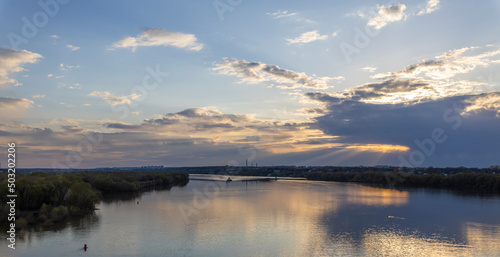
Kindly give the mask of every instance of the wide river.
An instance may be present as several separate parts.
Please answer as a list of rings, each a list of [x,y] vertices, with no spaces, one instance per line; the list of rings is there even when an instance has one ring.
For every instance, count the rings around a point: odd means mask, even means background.
[[[7,249],[5,239],[0,244],[0,256],[206,256],[433,256],[500,256],[500,197],[466,196],[443,190],[426,190],[422,189],[398,190],[371,187],[362,185],[330,182],[314,182],[302,180],[283,180],[264,182],[246,182],[234,177],[232,182],[225,182],[226,176],[195,176],[191,177],[215,179],[219,181],[191,180],[186,187],[174,187],[169,190],[147,192],[135,195],[124,195],[119,198],[107,199],[99,204],[95,215],[71,221],[57,228],[39,229],[19,235],[15,250]],[[88,244],[88,250],[84,253],[82,246]]]

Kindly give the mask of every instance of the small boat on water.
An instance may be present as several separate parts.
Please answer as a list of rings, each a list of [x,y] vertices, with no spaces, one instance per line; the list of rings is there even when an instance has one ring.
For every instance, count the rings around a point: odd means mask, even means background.
[[[226,182],[231,182],[232,180],[229,176],[228,179],[227,178]]]

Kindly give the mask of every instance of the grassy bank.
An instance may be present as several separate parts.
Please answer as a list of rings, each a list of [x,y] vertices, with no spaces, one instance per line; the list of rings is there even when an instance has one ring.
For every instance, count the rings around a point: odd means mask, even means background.
[[[73,172],[69,173],[38,173],[18,175],[15,186],[17,196],[16,201],[16,226],[21,228],[31,224],[43,224],[48,225],[62,221],[69,217],[83,215],[93,212],[95,208],[95,204],[99,202],[102,194],[129,192],[136,192],[147,188],[181,186],[187,184],[189,174],[182,172]],[[0,174],[1,203],[7,202],[7,174]],[[8,206],[2,204],[0,210],[2,216],[7,217],[9,210]],[[0,223],[7,223],[7,219],[1,219]]]
[[[398,187],[421,187],[432,188],[449,189],[467,192],[483,194],[500,194],[500,174],[468,173],[458,174],[446,176],[437,174],[423,175],[417,175],[400,172],[399,173],[389,172],[374,172],[354,173],[332,172],[323,173],[319,172],[305,173],[305,177],[310,180],[345,182],[352,182],[372,184],[383,185]]]

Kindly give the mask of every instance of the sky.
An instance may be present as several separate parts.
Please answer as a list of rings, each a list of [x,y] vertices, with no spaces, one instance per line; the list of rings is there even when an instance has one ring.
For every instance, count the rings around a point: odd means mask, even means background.
[[[157,165],[172,166],[240,166],[245,164],[262,166],[281,165],[313,166],[318,165],[388,165],[412,167],[487,167],[500,164],[500,1],[426,0],[396,1],[249,1],[245,0],[185,1],[151,1],[6,0],[0,2],[0,119],[1,167],[7,166],[7,143],[16,143],[16,165],[21,168],[83,168]]]

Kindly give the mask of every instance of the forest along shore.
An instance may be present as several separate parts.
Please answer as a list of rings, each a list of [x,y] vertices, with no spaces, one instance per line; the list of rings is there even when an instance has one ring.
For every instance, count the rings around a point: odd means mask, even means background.
[[[45,173],[40,172],[18,175],[16,182],[16,228],[22,228],[31,225],[51,225],[65,220],[70,217],[86,215],[95,211],[95,206],[104,194],[128,192],[134,192],[159,187],[168,189],[174,186],[185,186],[189,180],[189,174],[184,172],[92,172]],[[7,202],[7,174],[0,174],[0,202]],[[0,205],[2,216],[7,217],[9,210],[9,205]],[[8,219],[1,219],[0,225],[5,225]]]
[[[430,188],[447,189],[464,192],[489,195],[494,194],[500,194],[500,174],[474,173],[466,173],[450,175],[434,174],[423,175],[417,174],[411,174],[403,172],[371,172],[357,173],[335,172],[311,172],[304,175],[309,180],[364,183],[395,187],[407,187]]]

